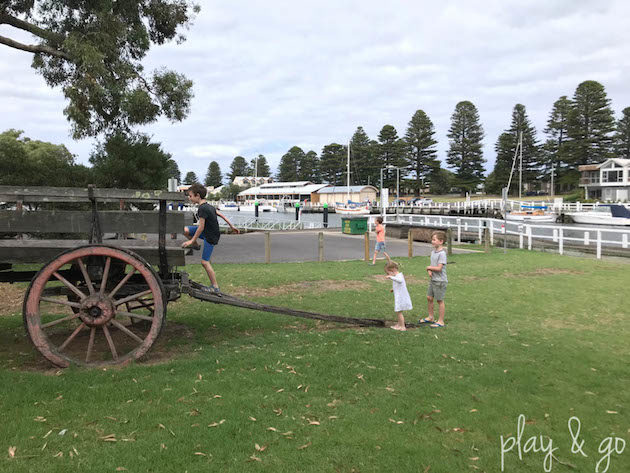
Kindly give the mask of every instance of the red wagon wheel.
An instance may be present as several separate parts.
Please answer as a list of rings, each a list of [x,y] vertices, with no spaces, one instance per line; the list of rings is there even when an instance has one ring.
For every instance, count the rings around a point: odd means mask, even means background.
[[[23,307],[23,314],[26,330],[35,347],[49,360],[56,365],[67,368],[70,364],[89,365],[110,365],[121,364],[142,357],[157,339],[164,323],[166,308],[165,292],[161,281],[148,263],[132,252],[123,249],[106,246],[95,245],[77,248],[63,253],[43,267],[33,279],[26,294]]]

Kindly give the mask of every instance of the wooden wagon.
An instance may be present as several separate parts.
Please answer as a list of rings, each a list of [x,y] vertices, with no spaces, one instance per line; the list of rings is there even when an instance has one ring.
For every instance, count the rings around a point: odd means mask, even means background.
[[[168,203],[179,203],[187,197],[181,193],[90,188],[21,188],[0,185],[0,199],[9,209],[0,211],[0,248],[0,282],[30,282],[23,304],[24,324],[29,337],[39,352],[54,364],[63,367],[70,364],[97,365],[120,364],[143,356],[155,342],[164,324],[167,302],[180,296],[180,275],[173,267],[185,264],[183,248],[167,245],[166,234],[181,233],[184,223],[184,213],[166,210]],[[102,238],[127,232],[158,235],[154,242],[135,239]],[[115,207],[158,205],[158,210],[140,211],[118,210],[101,210],[108,202]],[[75,234],[76,239],[54,239]],[[74,206],[84,210],[57,210]],[[34,238],[44,235],[45,239]]]
[[[175,269],[185,264],[184,250],[177,244],[168,247],[166,235],[181,232],[185,223],[185,213],[167,210],[168,204],[186,200],[185,194],[160,191],[144,191],[89,188],[57,188],[0,186],[0,202],[9,209],[0,210],[0,282],[30,282],[23,304],[23,318],[26,331],[35,348],[56,366],[66,367],[71,364],[96,366],[123,364],[142,357],[156,341],[165,323],[167,303],[180,297],[184,293],[203,301],[298,317],[365,326],[385,326],[383,320],[321,314],[251,302],[224,294],[214,294],[205,286],[190,280],[187,273]],[[157,204],[158,211],[103,210],[103,205],[129,205]],[[132,232],[157,235],[157,240],[102,238]],[[52,239],[54,235],[84,235],[83,239]],[[83,205],[83,210],[67,210],[69,206]],[[62,204],[65,210],[55,209]],[[29,238],[34,235],[46,238]]]

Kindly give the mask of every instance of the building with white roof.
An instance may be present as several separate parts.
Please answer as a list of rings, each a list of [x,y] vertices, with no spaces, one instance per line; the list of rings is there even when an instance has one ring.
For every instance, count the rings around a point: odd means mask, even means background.
[[[630,159],[611,158],[599,164],[584,165],[578,166],[581,176],[579,185],[585,189],[585,198],[590,199],[599,199],[605,201],[628,201],[630,198]]]
[[[327,184],[315,184],[309,181],[300,181],[296,182],[282,182],[268,183],[246,189],[238,194],[237,199],[240,202],[252,202],[257,199],[266,201],[273,204],[275,203],[298,202],[312,199],[312,195],[321,189],[327,186]]]

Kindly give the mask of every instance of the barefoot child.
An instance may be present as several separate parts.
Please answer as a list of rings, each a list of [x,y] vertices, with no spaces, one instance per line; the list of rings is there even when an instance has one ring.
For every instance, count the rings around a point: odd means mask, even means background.
[[[427,323],[433,328],[444,327],[445,307],[444,299],[448,282],[446,271],[447,261],[446,251],[443,246],[446,239],[445,233],[441,231],[437,231],[432,234],[431,243],[433,247],[430,258],[430,265],[426,267],[430,280],[427,292],[428,308],[428,316],[418,322],[422,324]],[[434,319],[434,300],[438,302],[439,318],[437,322]]]
[[[408,310],[412,310],[412,304],[406,285],[404,275],[398,271],[398,264],[391,260],[385,265],[386,277],[392,281],[393,289],[390,291],[394,293],[395,305],[395,310],[398,319],[397,324],[390,328],[401,331],[406,331],[405,320],[404,321],[403,311]]]
[[[190,247],[195,248],[198,239],[204,240],[204,244],[201,263],[210,279],[212,292],[220,295],[220,290],[217,283],[216,275],[209,261],[213,251],[214,247],[218,242],[220,237],[220,231],[217,216],[222,218],[230,227],[235,233],[240,233],[224,215],[218,211],[205,200],[207,190],[202,184],[194,183],[187,191],[189,199],[193,204],[199,204],[198,213],[199,220],[197,226],[189,226],[184,228],[184,235],[190,239],[181,245],[185,248]]]
[[[383,225],[383,218],[379,216],[376,219],[376,225],[375,229],[376,237],[376,242],[373,259],[372,265],[375,265],[377,254],[382,251],[389,262],[391,257],[385,252],[385,229]]]

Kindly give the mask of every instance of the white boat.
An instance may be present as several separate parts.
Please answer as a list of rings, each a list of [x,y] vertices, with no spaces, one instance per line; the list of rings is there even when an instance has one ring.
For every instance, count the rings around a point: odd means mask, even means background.
[[[370,214],[371,210],[370,205],[366,203],[364,204],[349,202],[345,204],[341,203],[337,203],[335,207],[335,213],[343,215],[366,215]]]
[[[555,223],[557,219],[556,213],[548,209],[548,207],[543,205],[527,204],[521,204],[521,210],[509,211],[505,208],[504,216],[507,221],[531,223]],[[504,190],[504,206],[506,205],[507,195],[509,191],[517,160],[517,156],[520,163],[519,168],[519,199],[522,195],[522,170],[523,158],[522,131],[519,135],[509,178],[507,186]]]
[[[609,204],[611,205],[602,205],[594,207],[590,211],[574,212],[568,212],[566,215],[570,216],[575,223],[582,224],[611,225],[621,225],[626,226],[630,225],[630,210],[622,205]]]
[[[259,212],[276,212],[278,211],[277,207],[271,205],[265,202],[259,202],[258,208]],[[255,213],[255,204],[246,204],[244,205],[240,205],[239,208],[241,212],[250,212]]]
[[[356,203],[350,201],[350,142],[348,143],[347,164],[347,188],[346,203],[336,203],[335,208],[335,213],[343,215],[366,215],[371,213],[371,207],[369,203]]]
[[[544,210],[539,210],[533,209],[531,210],[523,209],[519,211],[510,211],[506,213],[505,218],[507,221],[533,223],[555,223],[557,219],[557,215],[553,212],[549,212]]]
[[[230,202],[221,202],[218,207],[219,210],[228,211],[238,211],[239,209],[239,204],[233,201],[228,201]]]

